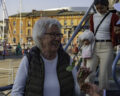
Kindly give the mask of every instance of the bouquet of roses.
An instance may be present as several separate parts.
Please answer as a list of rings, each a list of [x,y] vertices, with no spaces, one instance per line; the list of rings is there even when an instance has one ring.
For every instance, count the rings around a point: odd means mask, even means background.
[[[79,68],[77,76],[78,82],[82,83],[80,84],[84,83],[85,80],[91,72],[89,68],[85,67],[80,67],[81,61],[82,63],[82,59],[81,57],[77,65]],[[75,66],[76,61],[74,60],[73,59],[72,65],[69,66],[65,69],[68,71],[72,71]]]
[[[80,67],[77,75],[77,79],[80,85],[84,83],[85,80],[91,72],[90,68],[84,67]]]

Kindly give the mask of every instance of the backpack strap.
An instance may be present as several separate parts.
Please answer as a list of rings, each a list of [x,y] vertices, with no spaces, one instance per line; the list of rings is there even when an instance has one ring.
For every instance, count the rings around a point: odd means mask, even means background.
[[[94,33],[95,36],[100,26],[107,16],[109,15],[110,11],[107,13],[106,14],[102,19],[98,25]]]

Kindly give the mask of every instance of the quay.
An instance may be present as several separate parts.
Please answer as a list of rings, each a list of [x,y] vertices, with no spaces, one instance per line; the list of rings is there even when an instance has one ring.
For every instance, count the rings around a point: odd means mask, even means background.
[[[18,56],[14,55],[10,56],[6,56],[4,60],[2,56],[0,56],[0,86],[5,86],[11,84],[13,84],[13,82],[15,78],[16,73],[19,66],[20,62],[22,58],[22,55]]]
[[[14,55],[10,55],[12,56],[6,56],[4,60],[2,56],[0,56],[0,87],[5,86],[12,84],[13,84],[16,74],[18,68],[21,60],[23,56],[24,55],[18,55],[20,56]],[[118,91],[118,88],[113,79],[111,75],[110,77],[111,77],[109,81],[110,86],[110,90],[113,90]],[[10,94],[8,95],[4,95],[7,94],[12,90],[8,90],[6,91],[0,92],[0,96],[10,96]],[[117,63],[119,63],[118,66],[118,70],[115,72],[119,73],[117,74],[119,77],[120,69],[119,71],[120,67],[119,68],[120,64],[120,61]],[[95,83],[98,84],[98,79],[96,76],[95,81]],[[72,54],[70,54],[73,59],[74,57],[74,55]],[[79,53],[78,56],[77,54],[78,58],[80,57]]]

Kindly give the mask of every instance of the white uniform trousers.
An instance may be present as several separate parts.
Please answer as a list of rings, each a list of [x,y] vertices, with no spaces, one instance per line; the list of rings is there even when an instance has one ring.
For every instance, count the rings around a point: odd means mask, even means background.
[[[111,74],[112,70],[112,65],[114,57],[114,53],[113,49],[112,42],[96,42],[94,50],[94,54],[93,54],[92,58],[87,60],[87,67],[89,67],[92,71],[91,76],[90,74],[86,81],[93,82],[95,79],[96,69],[99,64],[99,78],[98,76],[99,83],[99,87],[103,89],[107,89],[109,88],[109,84],[108,79],[110,78],[108,78],[112,73]]]

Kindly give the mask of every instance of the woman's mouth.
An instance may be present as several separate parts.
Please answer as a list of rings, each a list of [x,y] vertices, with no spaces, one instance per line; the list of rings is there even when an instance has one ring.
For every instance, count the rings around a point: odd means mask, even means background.
[[[57,47],[59,46],[60,42],[60,41],[55,40],[51,42],[51,45]]]

